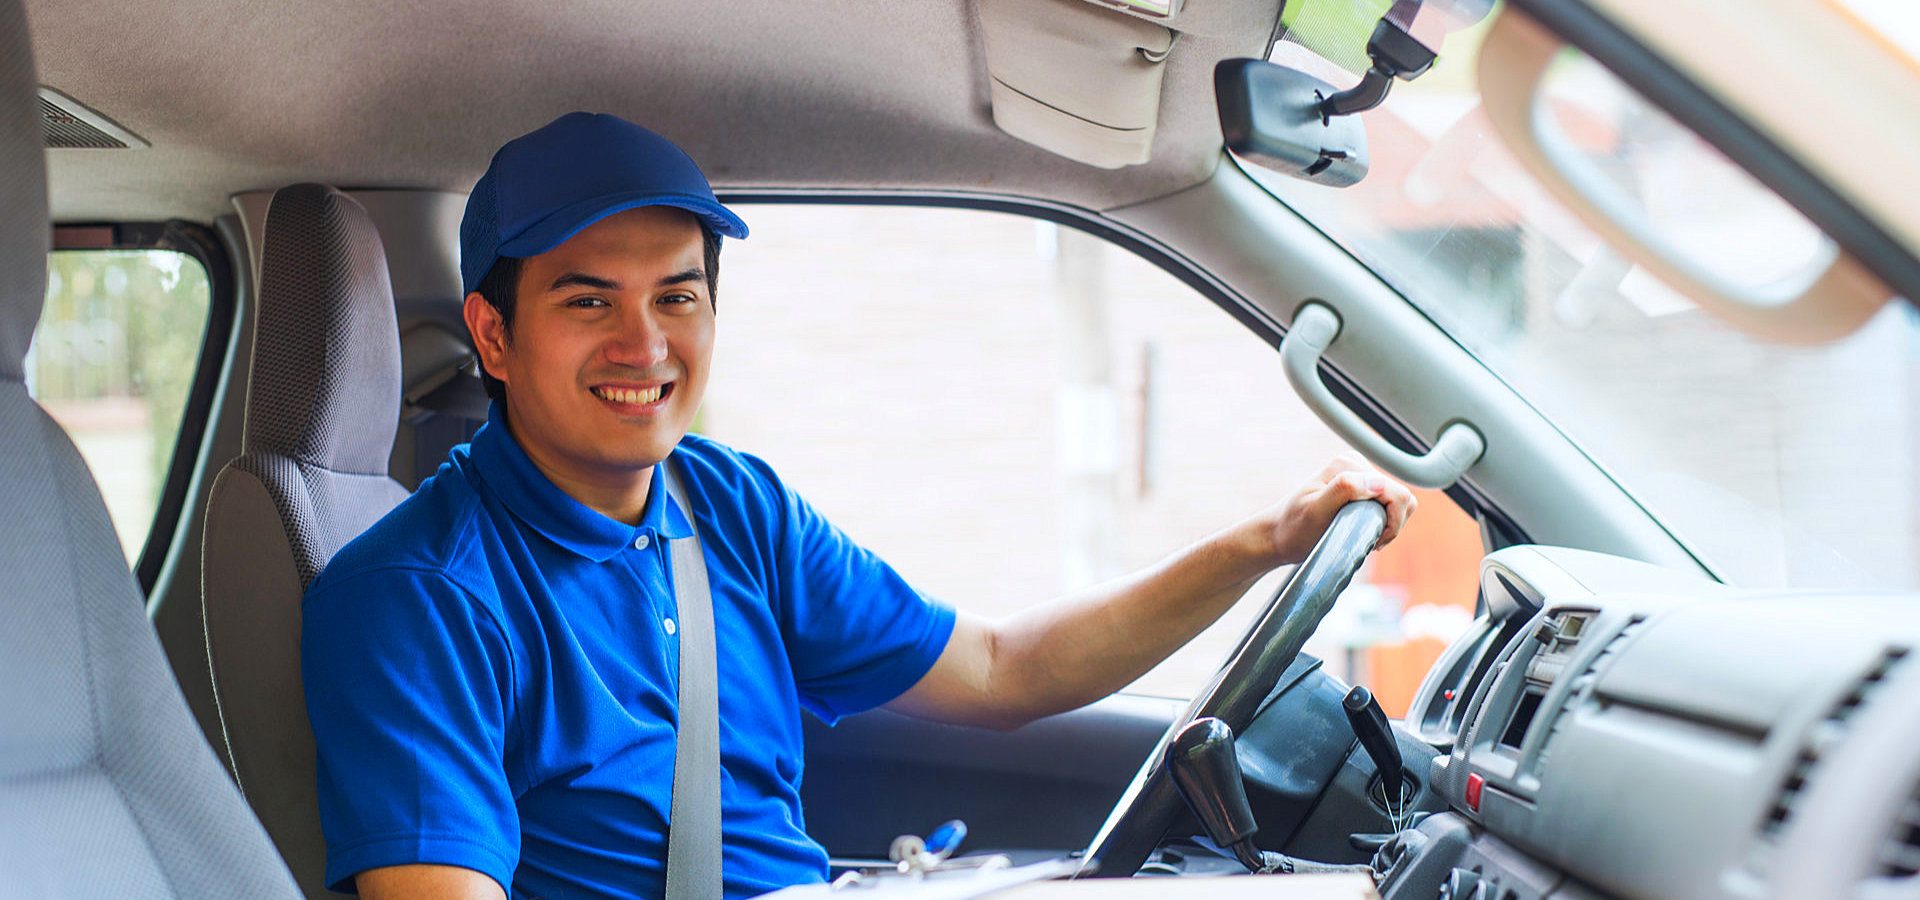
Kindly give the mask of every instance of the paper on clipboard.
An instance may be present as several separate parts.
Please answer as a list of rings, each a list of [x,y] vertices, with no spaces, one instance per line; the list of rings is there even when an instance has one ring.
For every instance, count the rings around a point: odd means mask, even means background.
[[[759,900],[986,900],[1256,900],[1379,900],[1371,879],[1359,874],[1327,874],[1247,875],[1110,879],[1052,880],[1077,868],[1073,860],[1056,860],[960,877],[917,880],[902,878],[877,879],[837,890],[826,884],[796,886],[762,896]]]
[[[839,887],[829,884],[815,884],[792,887],[760,896],[757,900],[970,900],[995,894],[1016,886],[1069,875],[1080,867],[1077,859],[1054,859],[1023,866],[990,870],[970,870],[933,874],[924,878],[881,876]]]
[[[1250,874],[1244,875],[1094,879],[1032,883],[987,895],[992,900],[1359,900],[1380,900],[1372,880],[1364,874]]]

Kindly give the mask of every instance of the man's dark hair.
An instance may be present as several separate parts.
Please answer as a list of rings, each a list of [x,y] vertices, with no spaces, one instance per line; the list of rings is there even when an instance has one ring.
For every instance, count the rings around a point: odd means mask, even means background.
[[[500,313],[505,334],[510,341],[517,303],[517,289],[523,261],[520,257],[498,257],[474,290]],[[703,240],[703,264],[710,297],[717,310],[717,281],[721,241],[720,236],[705,223],[700,222]],[[494,400],[505,400],[505,384],[493,377],[481,362],[478,366],[487,395]]]

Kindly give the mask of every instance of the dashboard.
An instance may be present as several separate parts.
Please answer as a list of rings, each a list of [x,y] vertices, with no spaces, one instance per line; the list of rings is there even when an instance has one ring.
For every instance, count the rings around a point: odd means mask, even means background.
[[[1434,667],[1404,722],[1409,733],[1439,750],[1426,780],[1443,809],[1393,836],[1374,858],[1384,900],[1565,900],[1920,896],[1920,743],[1920,667],[1910,658],[1920,642],[1920,608],[1911,596],[1743,593],[1654,566],[1582,551],[1525,546],[1491,553],[1481,568],[1486,614]]]

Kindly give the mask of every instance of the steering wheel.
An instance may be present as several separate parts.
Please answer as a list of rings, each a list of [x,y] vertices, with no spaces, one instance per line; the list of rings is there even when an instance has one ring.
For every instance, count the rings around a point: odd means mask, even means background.
[[[1166,768],[1165,750],[1171,740],[1194,719],[1211,716],[1220,719],[1238,733],[1245,731],[1273,688],[1350,581],[1381,534],[1385,524],[1386,509],[1375,500],[1349,502],[1337,512],[1322,537],[1268,603],[1228,660],[1174,722],[1146,760],[1094,839],[1074,877],[1130,877],[1156,848],[1183,802]]]

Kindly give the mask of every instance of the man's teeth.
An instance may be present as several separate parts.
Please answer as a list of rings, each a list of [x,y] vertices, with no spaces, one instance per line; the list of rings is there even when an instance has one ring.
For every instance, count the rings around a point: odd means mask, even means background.
[[[657,386],[645,389],[595,388],[593,392],[604,399],[614,402],[634,404],[647,404],[652,403],[660,399],[664,386]]]

